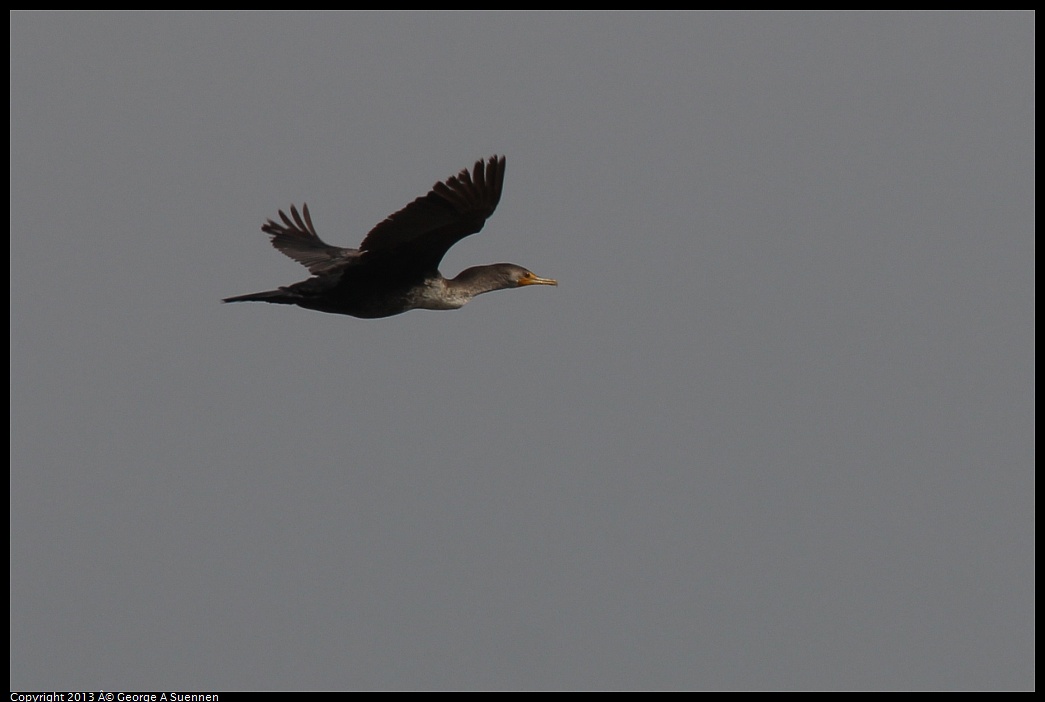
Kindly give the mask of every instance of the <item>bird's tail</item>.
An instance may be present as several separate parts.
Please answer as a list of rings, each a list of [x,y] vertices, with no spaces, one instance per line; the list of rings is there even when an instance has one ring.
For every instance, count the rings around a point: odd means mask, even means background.
[[[295,304],[301,297],[290,293],[286,289],[280,288],[280,289],[261,292],[237,296],[222,299],[223,303],[249,301],[258,301],[279,304]]]

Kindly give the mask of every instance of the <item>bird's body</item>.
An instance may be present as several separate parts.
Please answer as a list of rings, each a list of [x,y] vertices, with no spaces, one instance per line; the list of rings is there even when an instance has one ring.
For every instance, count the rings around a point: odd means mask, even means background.
[[[314,275],[309,280],[270,291],[228,298],[224,302],[255,301],[295,305],[309,309],[364,318],[387,317],[413,309],[458,309],[479,293],[528,285],[557,285],[555,280],[541,278],[515,264],[495,264],[467,269],[451,280],[440,275],[438,266],[446,251],[462,238],[480,231],[500,200],[505,164],[504,158],[492,157],[486,163],[478,161],[471,174],[466,170],[434,186],[432,190],[381,222],[365,237],[358,250],[331,246],[322,241],[315,231],[307,205],[300,212],[292,205],[289,216],[280,211],[281,224],[270,219],[263,227],[277,249],[306,266]]]

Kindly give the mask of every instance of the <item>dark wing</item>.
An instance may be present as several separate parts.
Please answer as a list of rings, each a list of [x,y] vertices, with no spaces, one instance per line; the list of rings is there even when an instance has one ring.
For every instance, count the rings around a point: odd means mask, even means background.
[[[331,246],[322,241],[317,234],[311,219],[307,204],[304,204],[301,215],[293,204],[290,209],[290,218],[280,209],[279,216],[283,223],[278,223],[270,219],[262,227],[262,231],[272,236],[272,243],[275,248],[286,255],[304,265],[314,274],[328,273],[357,261],[360,255],[357,250]]]
[[[481,160],[476,163],[471,174],[467,169],[443,182],[436,183],[428,194],[415,200],[374,227],[361,243],[360,250],[367,258],[382,256],[394,257],[397,266],[424,269],[435,269],[447,251],[458,241],[481,230],[486,220],[494,211],[501,196],[505,166],[505,157],[493,156],[485,163]]]

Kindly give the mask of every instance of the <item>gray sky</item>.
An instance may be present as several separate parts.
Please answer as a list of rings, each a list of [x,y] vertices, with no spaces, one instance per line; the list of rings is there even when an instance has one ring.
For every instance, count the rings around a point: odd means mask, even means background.
[[[431,689],[1034,688],[1034,14],[88,14],[12,13],[11,18],[11,689]],[[442,265],[449,276],[470,265],[508,260],[560,281],[560,286],[489,294],[454,312],[419,311],[373,322],[265,304],[219,305],[220,298],[300,281],[308,272],[271,248],[258,227],[281,208],[307,201],[323,238],[354,247],[373,225],[444,178],[495,152],[508,156],[504,198],[483,232],[455,246]]]

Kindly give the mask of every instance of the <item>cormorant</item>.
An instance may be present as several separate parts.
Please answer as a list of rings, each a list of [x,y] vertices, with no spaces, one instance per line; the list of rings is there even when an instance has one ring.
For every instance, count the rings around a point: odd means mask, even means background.
[[[444,278],[437,269],[442,258],[456,242],[481,230],[501,197],[505,164],[504,157],[491,157],[487,162],[477,161],[471,173],[467,170],[434,185],[431,191],[374,226],[357,250],[332,246],[319,239],[306,204],[300,213],[291,205],[289,217],[280,209],[281,223],[269,219],[261,229],[272,237],[273,247],[307,267],[314,277],[276,290],[227,298],[223,302],[254,301],[296,305],[310,309],[365,318],[379,318],[399,314],[412,309],[459,309],[475,296],[489,291],[532,285],[558,285],[555,280],[540,277],[520,266],[504,263],[471,267],[452,279]]]

